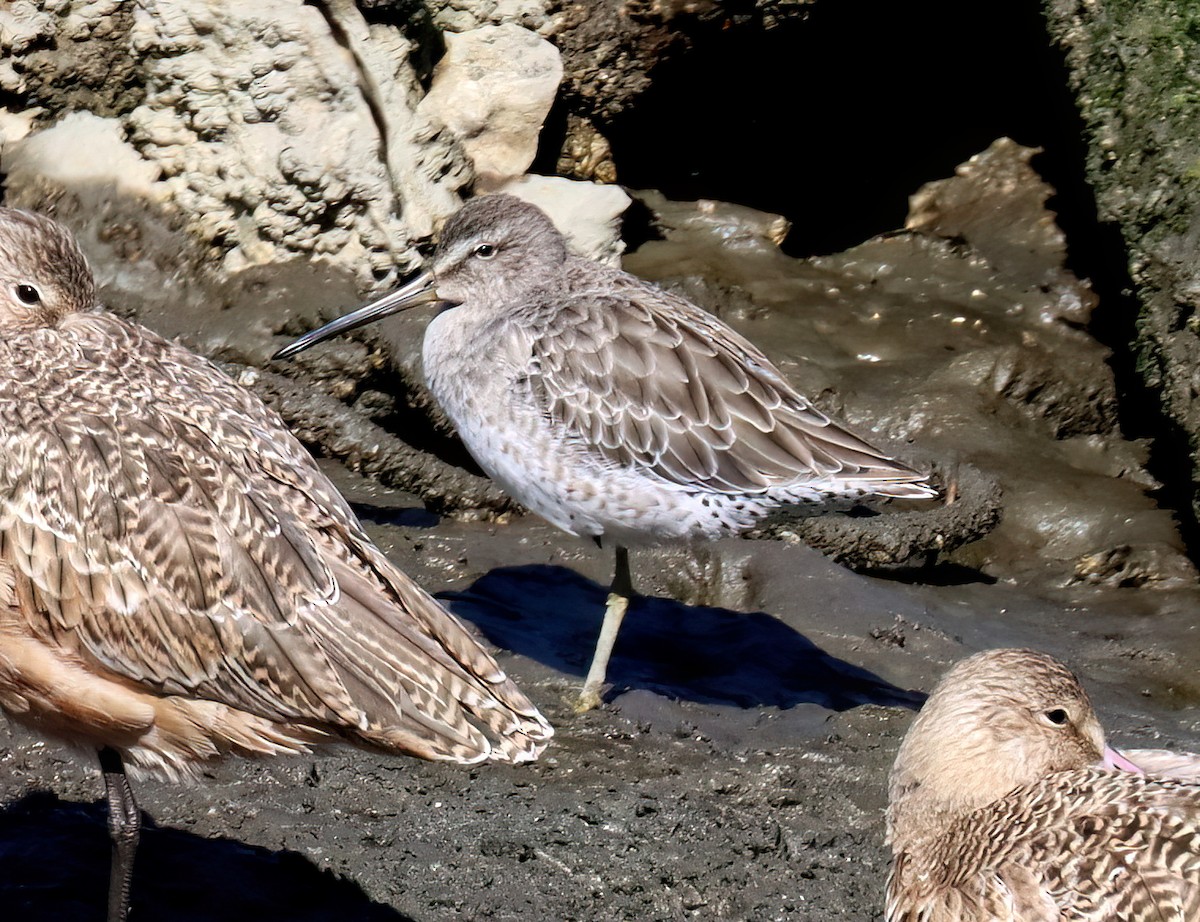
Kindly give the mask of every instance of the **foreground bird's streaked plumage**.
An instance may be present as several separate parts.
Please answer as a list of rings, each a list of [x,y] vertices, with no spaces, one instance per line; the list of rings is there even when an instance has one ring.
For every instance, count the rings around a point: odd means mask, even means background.
[[[887,922],[1194,922],[1200,918],[1200,784],[1195,780],[1198,757],[1157,752],[1119,754],[1105,746],[1103,732],[1084,690],[1069,669],[1050,656],[1026,650],[994,650],[974,655],[955,666],[937,686],[905,737],[891,775],[887,831],[894,856],[887,894]]]
[[[879,451],[813,407],[755,346],[712,315],[685,300],[626,273],[568,254],[564,237],[541,210],[507,194],[475,198],[448,220],[426,276],[306,336],[277,353],[285,357],[336,334],[423,302],[440,301],[446,308],[429,324],[424,340],[424,371],[430,388],[479,465],[520,502],[569,533],[611,542],[617,547],[617,570],[597,649],[581,695],[581,709],[598,704],[611,650],[632,591],[625,547],[634,543],[719,537],[745,529],[779,503],[807,504],[816,512],[848,507],[867,497],[932,498],[926,476]]]
[[[47,218],[0,208],[0,705],[16,721],[101,751],[115,841],[114,891],[126,891],[138,816],[122,766],[170,777],[192,774],[207,761],[229,754],[253,756],[306,752],[315,743],[344,742],[381,751],[460,763],[533,760],[551,737],[550,726],[470,633],[371,544],[347,504],[275,413],[201,357],[97,308],[92,275],[70,234]],[[114,892],[110,919],[124,915],[124,892]]]

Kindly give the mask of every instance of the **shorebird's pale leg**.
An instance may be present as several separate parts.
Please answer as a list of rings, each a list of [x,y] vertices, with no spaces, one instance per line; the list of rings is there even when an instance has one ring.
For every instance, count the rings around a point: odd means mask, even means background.
[[[628,560],[628,550],[618,545],[616,549],[616,564],[614,577],[607,600],[604,618],[592,661],[575,710],[580,713],[593,709],[601,703],[601,691],[605,681],[608,663],[623,619],[628,609],[633,592],[632,582]]]
[[[120,754],[114,749],[103,747],[98,754],[106,787],[109,832],[112,843],[112,854],[107,922],[125,922],[127,917],[134,859],[140,835],[141,815],[128,780]]]

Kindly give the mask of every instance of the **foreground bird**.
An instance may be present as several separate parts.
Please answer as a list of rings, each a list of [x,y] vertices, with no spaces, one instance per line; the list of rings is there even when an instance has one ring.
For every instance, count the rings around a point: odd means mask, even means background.
[[[426,328],[423,355],[427,383],[480,467],[523,504],[570,534],[589,536],[616,545],[616,571],[597,648],[580,697],[580,710],[598,705],[609,658],[632,592],[626,547],[632,543],[719,537],[740,531],[780,503],[804,503],[819,511],[848,507],[866,497],[932,498],[926,476],[882,453],[814,408],[752,344],[703,309],[626,273],[568,254],[565,239],[541,210],[510,195],[490,195],[470,201],[447,222],[427,273],[386,297],[306,335],[276,354],[285,358],[335,334],[432,300],[446,307]]]
[[[887,922],[1194,922],[1200,918],[1200,783],[1193,779],[1198,759],[1150,752],[1145,759],[1180,775],[1141,773],[1141,766],[1105,746],[1102,730],[1085,692],[1068,668],[1048,655],[1026,650],[994,650],[977,654],[956,665],[937,686],[905,737],[891,775],[887,833],[894,854],[887,896]]]
[[[553,733],[544,719],[464,627],[374,548],[346,503],[273,411],[205,360],[143,328],[98,309],[92,276],[70,233],[45,217],[0,208],[0,707],[22,724],[98,750],[107,788],[114,852],[108,919],[124,919],[140,816],[123,769],[175,778],[194,774],[205,762],[230,754],[253,756],[306,752],[314,744],[344,742],[378,751],[467,764],[489,759],[512,762],[535,759]]]

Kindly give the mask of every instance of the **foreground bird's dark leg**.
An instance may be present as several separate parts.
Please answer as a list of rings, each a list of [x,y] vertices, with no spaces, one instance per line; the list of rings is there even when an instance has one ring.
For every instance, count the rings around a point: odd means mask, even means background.
[[[576,709],[579,714],[596,707],[601,703],[601,691],[605,681],[608,663],[623,619],[627,611],[633,592],[632,582],[628,560],[628,550],[618,545],[616,549],[616,564],[614,577],[608,597],[602,626],[593,657]]]
[[[120,754],[114,749],[105,747],[99,750],[99,759],[106,787],[109,832],[112,843],[112,854],[107,922],[125,922],[127,917],[134,859],[140,835],[141,815],[128,780]]]

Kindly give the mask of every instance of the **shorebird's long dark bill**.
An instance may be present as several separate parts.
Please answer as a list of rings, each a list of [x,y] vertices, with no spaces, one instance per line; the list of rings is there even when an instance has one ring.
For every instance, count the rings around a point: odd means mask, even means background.
[[[383,318],[418,305],[439,300],[432,275],[428,273],[423,273],[406,285],[301,337],[273,354],[274,359],[288,358],[322,341],[338,334],[364,326]]]

